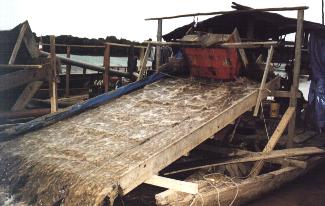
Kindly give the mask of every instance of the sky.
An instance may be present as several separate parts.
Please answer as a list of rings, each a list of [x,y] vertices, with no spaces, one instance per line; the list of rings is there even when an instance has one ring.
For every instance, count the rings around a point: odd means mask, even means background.
[[[118,38],[125,38],[130,40],[141,41],[151,38],[156,40],[157,26],[157,21],[145,21],[144,18],[166,16],[191,13],[203,12],[226,11],[232,10],[231,5],[232,0],[224,0],[220,1],[214,0],[114,0],[116,1],[108,0],[0,0],[0,30],[4,30],[11,29],[23,21],[28,20],[33,31],[40,35],[71,35],[80,37],[95,38],[104,38],[107,36],[115,36]],[[321,23],[321,0],[237,0],[235,2],[255,8],[263,8],[293,6],[309,6],[309,9],[305,11],[305,19],[311,21]],[[193,22],[193,17],[184,18],[165,20],[163,22],[163,34],[171,31],[179,26]],[[280,14],[290,17],[297,17],[296,11],[289,11],[287,12],[280,12]],[[201,21],[212,16],[199,16],[197,20]]]

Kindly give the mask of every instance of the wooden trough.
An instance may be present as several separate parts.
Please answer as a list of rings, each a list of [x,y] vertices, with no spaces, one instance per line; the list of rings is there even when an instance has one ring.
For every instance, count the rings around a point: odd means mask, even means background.
[[[143,89],[132,93],[97,108],[31,133],[26,134],[19,138],[0,143],[0,153],[1,161],[0,172],[1,184],[10,185],[11,192],[31,204],[44,204],[48,205],[64,203],[66,205],[101,205],[105,202],[113,202],[117,196],[126,194],[144,182],[170,188],[165,181],[156,176],[158,172],[222,129],[241,115],[255,106],[259,90],[257,85],[244,78],[234,82],[220,83],[209,83],[194,81],[187,79],[164,79],[147,86]],[[272,90],[278,86],[278,78],[267,83],[267,88]],[[262,98],[266,97],[268,92],[263,89]]]

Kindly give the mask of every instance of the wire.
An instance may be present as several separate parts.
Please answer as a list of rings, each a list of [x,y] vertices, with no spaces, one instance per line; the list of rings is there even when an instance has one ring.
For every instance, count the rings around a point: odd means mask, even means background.
[[[267,127],[265,118],[264,114],[262,100],[261,103],[261,110],[262,116],[264,123],[265,128],[268,140],[270,139]]]

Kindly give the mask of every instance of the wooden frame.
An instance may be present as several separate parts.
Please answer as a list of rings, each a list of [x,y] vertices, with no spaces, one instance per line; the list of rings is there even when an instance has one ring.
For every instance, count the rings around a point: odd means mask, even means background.
[[[153,156],[147,157],[149,158],[141,163],[141,164],[134,168],[129,170],[120,177],[119,183],[121,195],[125,195],[142,183],[151,178],[152,175],[157,174],[160,170],[164,168],[182,156],[190,151],[195,147],[232,122],[245,112],[251,110],[251,108],[255,106],[258,94],[258,90],[255,90],[245,97],[240,100],[234,105],[230,107],[211,120],[207,123],[198,128],[194,129],[188,134],[184,136],[179,138],[177,142],[170,143],[170,146],[165,148],[160,152]],[[266,84],[266,88],[272,90],[278,87],[279,83],[279,79],[277,78]],[[266,92],[263,92],[262,95],[263,99],[268,96]]]

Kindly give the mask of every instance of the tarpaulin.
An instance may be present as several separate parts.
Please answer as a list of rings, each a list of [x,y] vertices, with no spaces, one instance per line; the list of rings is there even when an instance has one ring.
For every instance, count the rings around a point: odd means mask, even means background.
[[[149,77],[140,81],[135,82],[119,88],[113,91],[97,96],[86,101],[81,103],[76,104],[70,107],[64,111],[51,114],[40,117],[21,125],[20,125],[7,129],[0,133],[0,142],[14,136],[38,129],[62,120],[69,117],[82,112],[88,109],[96,107],[105,103],[109,101],[117,98],[123,95],[143,87],[144,86],[152,83],[164,77],[166,75],[159,73],[155,73]]]
[[[311,82],[308,99],[309,104],[312,106],[315,113],[315,119],[318,127],[322,129],[325,125],[325,38],[320,36],[315,33],[311,33],[309,43],[309,47],[310,63],[312,71]]]

